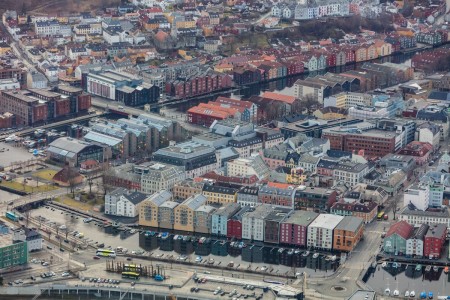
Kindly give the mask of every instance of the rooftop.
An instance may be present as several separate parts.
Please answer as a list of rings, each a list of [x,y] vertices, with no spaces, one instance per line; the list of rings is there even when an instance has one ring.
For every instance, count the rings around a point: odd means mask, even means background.
[[[344,218],[343,216],[334,215],[330,214],[320,214],[309,226],[311,229],[312,227],[329,229],[331,230],[335,228]]]
[[[351,216],[347,216],[334,228],[337,230],[342,230],[355,232],[361,227],[363,223],[363,219],[356,217]]]
[[[312,211],[306,211],[298,210],[300,211],[295,211],[286,218],[283,223],[286,223],[293,224],[306,227],[307,226],[312,222],[314,221],[314,220],[319,214]]]

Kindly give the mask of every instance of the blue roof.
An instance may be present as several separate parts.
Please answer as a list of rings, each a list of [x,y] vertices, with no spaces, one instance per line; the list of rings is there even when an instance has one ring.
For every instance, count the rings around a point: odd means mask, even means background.
[[[84,137],[86,140],[91,141],[99,142],[99,143],[108,145],[109,146],[115,146],[121,143],[122,141],[119,139],[109,136],[97,132],[91,131],[84,136]]]
[[[450,92],[436,91],[432,91],[428,97],[430,99],[446,101],[450,101]]]

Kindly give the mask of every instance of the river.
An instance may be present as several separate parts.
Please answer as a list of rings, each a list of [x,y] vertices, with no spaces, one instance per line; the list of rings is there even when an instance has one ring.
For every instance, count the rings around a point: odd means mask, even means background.
[[[424,268],[420,271],[415,270],[416,265],[412,264],[407,266],[404,264],[398,268],[394,268],[390,265],[386,268],[382,268],[379,264],[375,272],[371,273],[367,280],[367,284],[377,292],[383,294],[386,288],[390,289],[391,293],[396,289],[400,291],[400,296],[404,296],[406,290],[410,291],[414,290],[418,299],[421,293],[424,292],[428,295],[429,291],[433,293],[434,297],[446,295],[450,295],[450,274],[445,274],[442,267],[436,273],[432,268],[428,273]]]

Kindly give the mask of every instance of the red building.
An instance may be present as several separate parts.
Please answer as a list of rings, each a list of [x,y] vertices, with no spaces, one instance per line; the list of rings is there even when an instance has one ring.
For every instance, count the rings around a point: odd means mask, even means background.
[[[224,89],[232,87],[232,78],[228,75],[211,71],[209,72],[200,74],[196,74],[184,79],[184,80],[179,79],[167,82],[165,88],[167,94],[174,97],[179,98],[193,97],[194,96],[210,93],[215,91]]]
[[[447,226],[443,224],[436,224],[431,226],[425,236],[424,243],[424,257],[432,259],[439,259],[443,250],[447,235]]]
[[[247,212],[253,211],[255,209],[249,206],[244,206],[233,216],[227,221],[227,238],[232,239],[242,239],[242,216]]]
[[[298,210],[300,211],[295,211],[290,215],[281,223],[280,230],[280,243],[294,245],[298,246],[303,247],[307,245],[307,228],[312,221],[318,216],[318,213],[308,211]]]
[[[425,142],[413,141],[400,150],[399,150],[398,154],[407,155],[414,157],[414,159],[417,165],[422,165],[427,162],[432,151],[433,147],[430,143]]]
[[[61,99],[55,101],[55,117],[57,117],[65,115],[70,113],[70,100],[68,99]]]
[[[230,107],[223,107],[211,104],[200,103],[200,105],[190,108],[187,112],[187,116],[188,122],[199,125],[203,126],[208,127],[216,120],[222,120],[230,118],[240,119],[240,113],[238,109]]]
[[[303,58],[300,56],[296,57],[295,57],[284,60],[283,63],[286,66],[287,70],[287,75],[292,75],[297,74],[304,73],[304,65],[302,61]]]

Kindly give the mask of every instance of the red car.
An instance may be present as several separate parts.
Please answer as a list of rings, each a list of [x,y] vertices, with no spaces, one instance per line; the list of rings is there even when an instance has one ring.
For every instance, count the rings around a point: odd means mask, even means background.
[[[101,258],[97,256],[96,256],[95,256],[92,258],[97,260]]]

